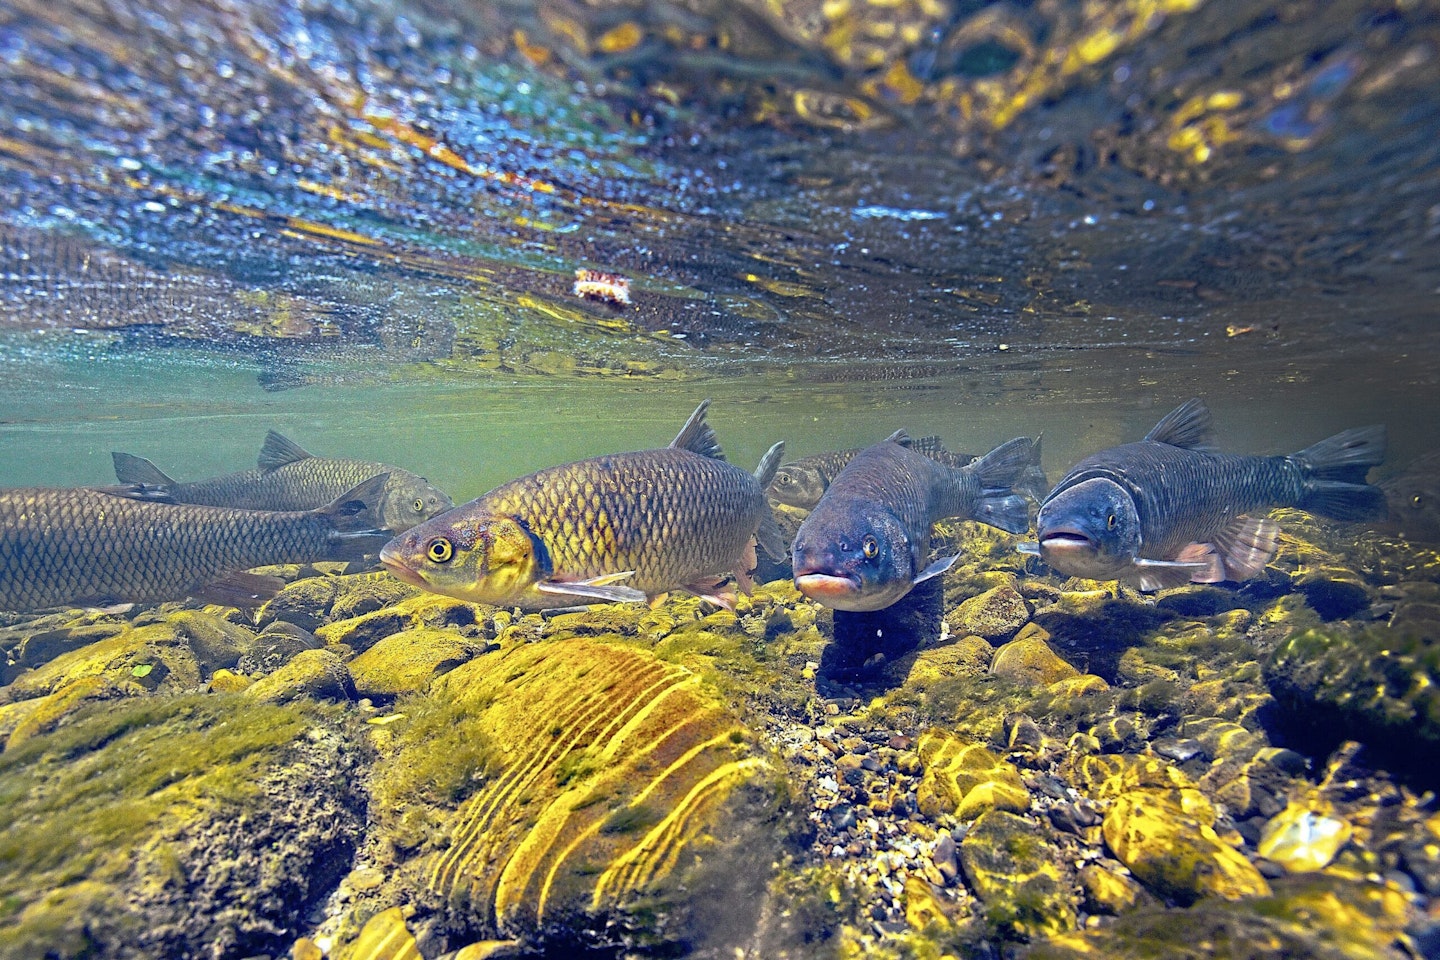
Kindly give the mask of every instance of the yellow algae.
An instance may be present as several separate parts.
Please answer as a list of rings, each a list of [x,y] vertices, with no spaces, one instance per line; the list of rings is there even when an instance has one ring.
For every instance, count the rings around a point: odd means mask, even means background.
[[[932,817],[951,812],[962,819],[973,819],[985,811],[995,809],[1022,812],[1030,807],[1030,796],[1015,766],[997,756],[981,744],[968,741],[938,727],[922,734],[916,746],[924,772],[917,793],[917,801],[921,810]]]
[[[346,951],[346,960],[423,960],[413,937],[406,925],[404,911],[399,906],[380,911],[367,921],[356,941]]]
[[[597,49],[605,53],[619,53],[631,50],[638,46],[644,38],[644,33],[638,24],[630,21],[626,21],[607,31],[599,37],[596,43]]]
[[[1212,827],[1185,813],[1178,805],[1156,792],[1142,790],[1123,793],[1112,802],[1101,827],[1106,843],[1114,854],[1139,880],[1156,893],[1187,904],[1207,895],[1231,899],[1270,895],[1270,885],[1245,856],[1221,840]]]

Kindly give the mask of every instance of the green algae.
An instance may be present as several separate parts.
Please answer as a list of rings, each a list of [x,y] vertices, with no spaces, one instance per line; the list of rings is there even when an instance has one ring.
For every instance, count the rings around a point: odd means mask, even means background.
[[[199,821],[242,809],[262,795],[264,781],[292,756],[295,743],[331,714],[313,705],[275,706],[249,703],[232,696],[185,695],[125,700],[82,708],[57,730],[33,737],[0,756],[0,804],[7,812],[0,834],[0,898],[7,906],[0,927],[0,956],[114,954],[121,943],[150,932],[134,901],[136,889],[153,892],[184,882],[193,848],[180,838]]]
[[[404,809],[423,797],[446,806],[456,803],[470,793],[483,779],[494,758],[492,745],[475,721],[475,716],[489,704],[485,701],[445,700],[420,694],[407,697],[398,702],[394,711],[404,719],[380,729],[389,762],[380,766],[371,784],[372,795],[381,810]]]

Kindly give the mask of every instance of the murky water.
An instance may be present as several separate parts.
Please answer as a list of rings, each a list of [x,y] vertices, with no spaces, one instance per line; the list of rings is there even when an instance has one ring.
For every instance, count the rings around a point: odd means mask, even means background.
[[[666,444],[701,398],[731,461],[750,469],[777,438],[791,456],[876,442],[900,426],[977,454],[1017,434],[1041,434],[1052,479],[1089,452],[1139,437],[1180,400],[1205,397],[1226,452],[1289,453],[1348,426],[1385,423],[1391,443],[1379,479],[1440,446],[1440,5],[1412,2],[844,3],[289,2],[12,1],[0,13],[0,487],[113,483],[112,450],[146,456],[178,480],[248,469],[271,428],[320,455],[384,460],[422,473],[461,503],[509,479],[567,460]],[[1313,620],[1254,586],[1228,594],[1255,619],[1240,654],[1219,639],[1183,677],[1163,655],[1130,674],[1115,653],[1094,656],[1123,709],[1148,710],[1154,735],[1106,740],[1097,717],[1046,701],[1005,701],[1005,723],[957,718],[990,694],[938,695],[815,685],[812,648],[785,639],[783,682],[717,653],[742,690],[781,690],[762,723],[773,745],[846,741],[825,719],[892,693],[916,716],[867,718],[848,733],[906,754],[932,721],[1003,750],[1027,710],[1051,737],[1091,735],[1105,756],[1184,756],[1163,739],[1196,740],[1197,715],[1289,743],[1245,696],[1264,697],[1257,666],[1283,641],[1271,628]],[[404,878],[426,849],[374,834],[341,844],[347,884],[304,896],[282,938],[345,938],[384,907],[419,902],[421,952],[429,959],[483,934],[528,937],[543,927],[503,917],[504,883],[472,914],[446,912]],[[1434,601],[1429,546],[1350,555],[1307,526],[1265,589],[1349,608],[1305,578],[1363,584],[1368,606],[1333,618],[1361,627]],[[994,895],[974,868],[958,883],[950,872],[926,877],[963,935],[949,941],[911,916],[900,895],[861,903],[836,942],[918,950],[994,949],[1075,928],[1071,913],[966,928],[953,904]],[[1365,825],[1378,803],[1408,810],[1389,845],[1356,843],[1338,874],[1406,874],[1410,906],[1370,917],[1387,943],[1440,902],[1434,864],[1400,850],[1434,814],[1379,772],[1372,806],[1326,812]],[[886,888],[856,865],[874,854],[837,815],[825,788],[815,792],[813,863],[786,848],[789,897],[828,855],[858,890]],[[1296,785],[1248,808],[1211,775],[1209,800],[1246,810],[1218,828],[1254,861],[1260,827],[1301,794]],[[1033,793],[1042,774],[1105,805],[1116,798],[1069,768],[1052,743],[1020,763]],[[1006,549],[947,583],[947,607],[1025,572]],[[1098,644],[1042,613],[1076,601],[1058,580],[1025,598],[1073,661]],[[1124,697],[1221,676],[1228,701],[1133,707]],[[1127,614],[1065,614],[1107,636],[1172,650],[1126,618],[1153,616],[1131,595]],[[755,937],[708,937],[756,956],[819,956],[746,914]],[[577,270],[613,272],[630,283],[626,303],[576,294]],[[1307,776],[1333,805],[1344,765],[1325,743]],[[0,732],[25,728],[38,685],[0,699]],[[501,739],[458,686],[413,712],[457,710]],[[509,644],[520,627],[473,616],[466,642]],[[939,851],[953,822],[924,813],[912,833]],[[0,953],[22,906],[0,876]],[[803,634],[794,598],[754,608]],[[6,679],[43,667],[15,635]],[[1193,901],[1122,859],[1162,901]],[[424,807],[425,831],[479,830]],[[1110,834],[1085,838],[1085,857],[1120,855]],[[376,734],[381,755],[410,757],[408,740]],[[1220,602],[1201,632],[1229,638]],[[550,931],[526,943],[597,946]],[[153,955],[193,955],[188,934]],[[652,943],[711,942],[647,929]],[[367,613],[397,600],[387,595],[351,606]],[[668,635],[647,620],[623,636]],[[1434,652],[1421,615],[1420,659]],[[827,766],[817,783],[847,782]]]

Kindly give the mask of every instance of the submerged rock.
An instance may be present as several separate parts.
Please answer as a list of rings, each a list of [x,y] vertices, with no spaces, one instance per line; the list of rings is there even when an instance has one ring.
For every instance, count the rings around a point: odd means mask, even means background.
[[[1029,808],[1031,799],[1016,767],[1000,758],[981,744],[969,741],[941,729],[932,729],[921,736],[916,748],[925,772],[916,793],[920,810],[933,818],[950,813],[962,820],[970,820],[989,810],[1006,810],[1022,812]]]
[[[1102,828],[1106,844],[1114,854],[1148,888],[1160,896],[1186,905],[1206,895],[1230,899],[1269,895],[1270,887],[1256,868],[1233,847],[1220,840],[1212,826],[1186,812],[1160,794],[1149,791],[1132,791],[1115,798],[1106,814]]]
[[[399,701],[396,721],[378,729],[377,826],[368,851],[389,865],[386,882],[361,898],[365,905],[417,904],[421,909],[412,927],[423,948],[434,954],[482,937],[519,937],[534,942],[574,943],[611,937],[637,922],[648,936],[692,934],[726,915],[727,924],[758,908],[779,841],[773,825],[760,829],[756,815],[774,816],[770,762],[710,685],[698,674],[638,647],[574,638],[562,641],[515,645],[458,666],[431,684],[428,693]]]
[[[130,698],[80,710],[56,731],[37,735],[0,756],[0,794],[6,798],[6,815],[0,823],[0,902],[0,957],[74,956],[111,958],[211,956],[221,958],[284,954],[307,913],[344,875],[364,823],[366,800],[358,775],[364,756],[346,721],[333,710],[310,705],[274,706],[218,694]]]
[[[1048,837],[1048,829],[1032,820],[1001,811],[992,811],[981,816],[967,833],[959,848],[967,880],[986,907],[987,918],[997,927],[1012,936],[1030,940],[1071,930],[1077,925],[1076,901],[1069,879],[1061,874],[1057,852]]]

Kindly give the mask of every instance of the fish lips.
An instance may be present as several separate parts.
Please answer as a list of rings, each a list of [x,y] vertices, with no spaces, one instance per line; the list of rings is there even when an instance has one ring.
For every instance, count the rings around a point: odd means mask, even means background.
[[[422,588],[426,587],[426,582],[420,574],[391,555],[387,555],[387,551],[382,550],[379,556],[380,562],[393,576],[405,583]]]
[[[812,571],[803,573],[797,572],[793,577],[795,585],[805,596],[827,605],[831,601],[851,599],[861,592],[861,584],[855,577]]]

